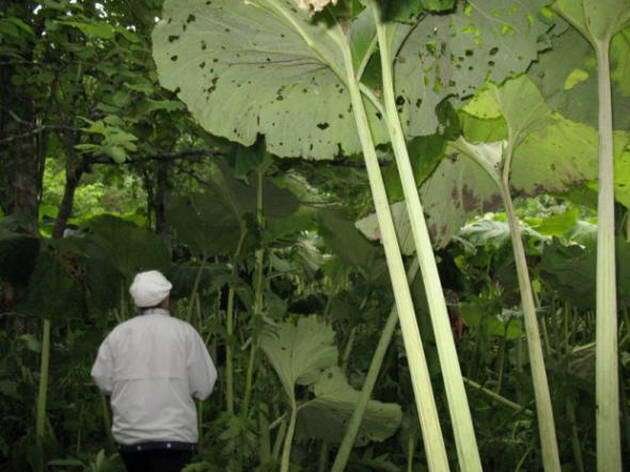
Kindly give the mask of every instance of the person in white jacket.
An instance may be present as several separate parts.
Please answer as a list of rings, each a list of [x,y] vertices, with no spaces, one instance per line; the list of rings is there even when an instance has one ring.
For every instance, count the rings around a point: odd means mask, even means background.
[[[139,314],[115,327],[102,343],[91,372],[94,382],[105,395],[109,396],[113,415],[112,433],[128,472],[143,471],[178,472],[190,461],[198,440],[197,414],[194,399],[204,400],[212,393],[217,377],[217,372],[204,343],[197,331],[187,322],[170,316],[169,310],[171,283],[157,270],[137,274],[130,288],[130,293],[139,310]]]

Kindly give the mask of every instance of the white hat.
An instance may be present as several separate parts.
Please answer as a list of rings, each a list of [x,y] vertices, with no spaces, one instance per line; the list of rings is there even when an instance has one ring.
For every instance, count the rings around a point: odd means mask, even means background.
[[[154,270],[139,273],[135,276],[134,280],[130,287],[129,291],[133,299],[136,306],[142,308],[158,306],[169,294],[172,288],[172,285],[161,272]]]

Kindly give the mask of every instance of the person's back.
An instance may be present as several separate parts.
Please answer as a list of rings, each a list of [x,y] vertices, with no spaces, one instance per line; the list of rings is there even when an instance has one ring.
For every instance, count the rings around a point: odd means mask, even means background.
[[[113,415],[112,433],[119,446],[128,470],[179,470],[189,457],[198,440],[196,408],[192,397],[203,400],[209,396],[216,380],[216,372],[202,339],[193,327],[184,321],[171,317],[168,311],[168,297],[161,307],[144,309],[141,314],[117,326],[102,343],[91,375],[104,394],[110,395]],[[144,300],[140,297],[134,297],[138,305],[154,302],[161,294],[155,294]],[[167,452],[178,463],[169,469],[164,457]],[[170,290],[170,284],[166,280],[164,289]],[[187,453],[183,460],[178,451]]]

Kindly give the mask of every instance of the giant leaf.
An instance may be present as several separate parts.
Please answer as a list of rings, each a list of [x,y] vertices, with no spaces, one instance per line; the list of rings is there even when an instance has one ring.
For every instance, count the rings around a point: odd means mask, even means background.
[[[300,407],[297,425],[297,435],[303,437],[321,439],[333,444],[340,443],[347,424],[353,413],[361,393],[350,386],[345,376],[339,367],[335,366],[323,373],[319,380],[314,386],[315,399],[309,401]],[[367,405],[355,444],[360,447],[371,441],[383,441],[393,435],[399,428],[402,416],[400,406],[393,403],[384,403],[374,400],[370,400]]]
[[[255,215],[257,202],[257,189],[234,177],[233,172],[226,166],[221,165],[214,168],[210,180],[206,182],[204,192],[182,194],[171,199],[167,208],[168,219],[180,239],[198,254],[214,255],[221,254],[233,254],[237,248],[241,231],[244,227],[246,215]],[[276,186],[271,179],[263,179],[262,199],[263,213],[272,223],[277,219],[290,215],[298,209],[298,201],[290,191]]]
[[[420,192],[432,242],[435,247],[443,247],[474,213],[495,210],[500,207],[500,198],[492,178],[476,163],[450,147],[447,151],[447,157],[442,160],[433,173],[420,187]],[[405,255],[413,254],[415,247],[407,212],[404,201],[390,205],[401,250]],[[380,233],[375,213],[355,223],[361,231],[369,240],[380,240]]]
[[[594,238],[591,243],[584,246],[575,245],[565,246],[557,242],[545,249],[541,263],[540,270],[543,278],[561,297],[582,308],[595,309],[596,259],[596,244]],[[616,242],[617,276],[617,296],[620,307],[630,306],[630,244],[619,237]]]
[[[630,0],[557,0],[554,4],[555,9],[559,12],[569,21],[590,41],[594,44],[607,42],[630,21]]]
[[[110,215],[102,215],[89,221],[86,225],[90,232],[91,238],[108,256],[117,269],[126,277],[132,277],[137,271],[154,269],[165,270],[170,266],[170,254],[164,242],[157,234],[137,226],[132,223]]]
[[[337,362],[338,352],[334,342],[334,331],[330,325],[313,315],[306,317],[300,317],[295,324],[291,322],[284,322],[273,328],[268,328],[261,336],[260,345],[277,374],[289,398],[294,400],[295,396],[294,390],[296,385],[309,385],[315,383],[320,377],[324,371],[332,366]]]
[[[354,54],[354,65],[361,71],[369,59],[374,32],[366,10],[351,22],[338,23],[330,15],[325,22],[296,9],[292,0],[253,0],[245,2],[167,0],[162,20],[154,31],[154,56],[163,86],[176,91],[202,125],[210,132],[249,145],[255,141],[257,134],[265,134],[270,152],[282,156],[303,156],[309,158],[331,158],[340,152],[350,154],[360,151],[345,81],[341,42],[348,41]],[[403,125],[410,136],[435,133],[438,124],[434,109],[443,100],[451,95],[468,96],[488,77],[497,81],[524,71],[545,44],[538,41],[548,26],[539,19],[539,10],[549,1],[541,0],[525,3],[506,3],[499,0],[477,0],[448,15],[426,15],[416,24],[390,23],[391,46],[397,57],[395,61],[396,91]],[[376,144],[386,140],[380,115],[369,100],[365,102]],[[442,10],[450,7],[450,2],[431,2],[429,9]]]
[[[212,133],[246,145],[253,145],[258,134],[265,134],[268,151],[281,156],[301,156],[309,158],[332,158],[341,151],[347,154],[357,153],[360,148],[348,95],[341,77],[345,77],[341,51],[334,36],[339,32],[310,19],[308,13],[297,9],[293,0],[254,0],[250,1],[216,0],[209,2],[202,0],[166,0],[164,7],[163,18],[153,31],[154,56],[162,84],[168,89],[175,90],[204,128]],[[374,107],[369,109],[376,140],[382,142],[384,138]]]
[[[379,254],[377,250],[364,239],[357,230],[351,221],[344,218],[341,214],[328,210],[323,210],[318,213],[318,218],[320,225],[320,233],[327,243],[333,249],[333,253],[345,262],[362,269],[367,273],[374,269],[375,260]]]
[[[528,73],[540,89],[549,106],[569,119],[596,127],[598,118],[597,77],[597,68],[595,54],[587,40],[574,29],[570,28],[552,40],[553,47],[541,54]],[[630,75],[626,74],[628,53],[623,51],[627,49],[625,42],[629,33],[624,30],[613,39],[611,51],[613,65],[612,72],[613,81],[612,90],[613,122],[615,129],[628,129],[630,125],[630,93],[626,91],[630,86]]]
[[[408,135],[413,136],[434,133],[438,124],[434,111],[436,105],[446,97],[454,95],[464,98],[474,94],[478,86],[488,79],[499,82],[526,70],[539,51],[546,48],[546,43],[539,40],[548,27],[539,17],[540,9],[550,2],[545,0],[525,2],[506,2],[502,0],[477,0],[460,7],[458,11],[450,15],[429,15],[413,27],[397,27],[396,38],[392,42],[392,49],[399,50],[395,63],[395,86],[400,108],[401,121]]]

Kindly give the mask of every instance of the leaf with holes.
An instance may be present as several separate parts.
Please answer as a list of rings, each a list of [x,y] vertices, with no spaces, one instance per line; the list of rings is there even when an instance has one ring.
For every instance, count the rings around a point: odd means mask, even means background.
[[[547,40],[539,40],[550,26],[540,17],[540,10],[550,2],[546,0],[538,0],[527,2],[506,2],[502,0],[479,0],[469,2],[450,15],[429,15],[413,26],[390,26],[392,50],[397,52],[395,63],[396,90],[401,122],[408,136],[432,134],[438,127],[438,122],[434,109],[446,97],[453,95],[465,98],[475,93],[478,87],[488,79],[499,83],[526,70],[537,57],[538,52],[548,47]]]
[[[175,90],[203,127],[213,134],[247,145],[253,144],[258,134],[265,135],[267,148],[271,153],[281,156],[300,156],[313,159],[330,159],[341,152],[345,154],[358,153],[361,149],[356,131],[349,96],[341,77],[345,77],[342,56],[335,35],[340,35],[340,25],[328,26],[311,19],[308,13],[297,9],[294,0],[256,0],[235,2],[231,0],[166,0],[164,7],[163,18],[153,32],[154,57],[162,85],[171,90]],[[374,108],[370,108],[376,142],[383,142],[385,138]]]

